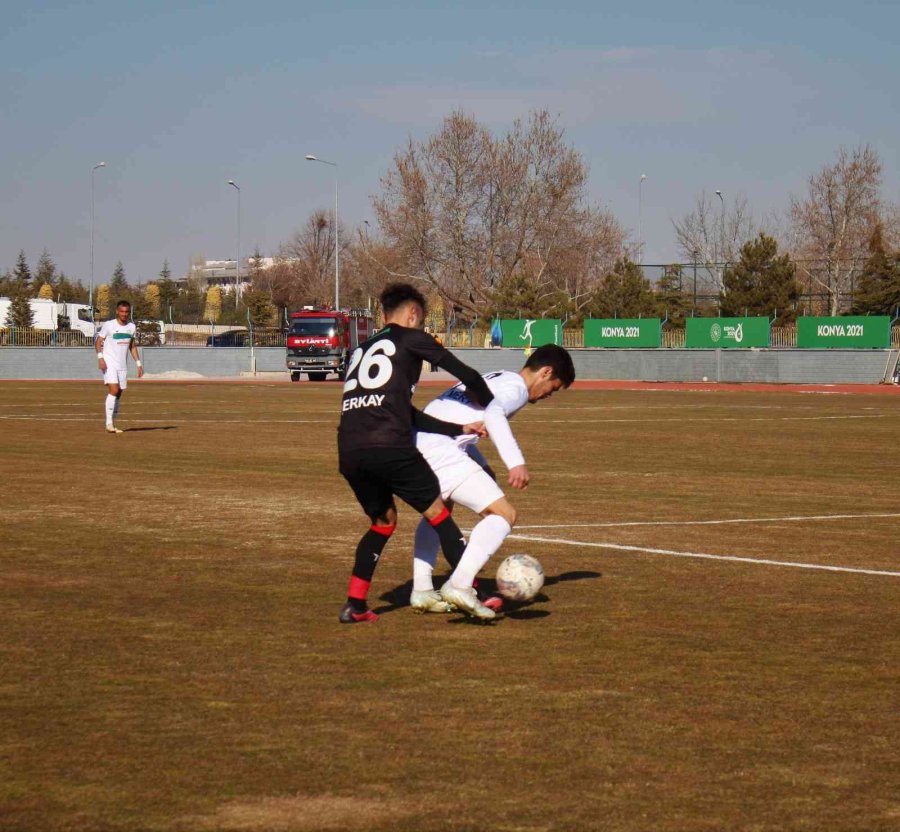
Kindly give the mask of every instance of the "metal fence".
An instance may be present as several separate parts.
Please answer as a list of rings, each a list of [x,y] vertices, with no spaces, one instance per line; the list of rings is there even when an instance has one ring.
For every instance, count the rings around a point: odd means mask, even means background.
[[[208,328],[197,328],[192,331],[167,328],[162,332],[138,332],[136,340],[139,345],[147,347],[210,347],[225,346],[250,348],[251,344],[250,331],[216,327],[213,340]],[[26,328],[0,328],[0,347],[84,347],[93,345],[93,339],[77,331],[51,331]],[[457,328],[445,333],[435,334],[447,348],[484,348],[492,346],[490,330],[486,328]],[[286,347],[286,333],[278,329],[252,329],[252,347]],[[770,330],[770,348],[797,348],[797,325],[784,326],[773,326]],[[662,348],[685,348],[685,329],[665,325],[662,330]],[[563,346],[572,349],[584,348],[584,332],[582,326],[563,327],[562,335]],[[900,324],[891,328],[891,349],[900,349]]]

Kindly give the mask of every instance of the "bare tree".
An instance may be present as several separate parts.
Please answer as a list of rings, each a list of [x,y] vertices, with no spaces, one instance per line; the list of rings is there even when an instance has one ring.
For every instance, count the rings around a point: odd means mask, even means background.
[[[332,305],[334,297],[335,265],[335,230],[331,211],[316,210],[291,238],[279,247],[275,266],[262,272],[259,279],[261,289],[268,291],[277,305],[290,308],[307,304]],[[341,257],[343,263],[347,235],[344,228],[340,225]]]
[[[801,277],[810,289],[818,288],[828,295],[828,313],[835,316],[840,310],[842,297],[849,300],[852,289],[852,279],[867,257],[867,244],[874,227],[884,214],[887,227],[891,227],[897,209],[884,205],[880,196],[882,165],[877,153],[867,145],[849,150],[840,146],[835,162],[824,166],[820,171],[809,178],[807,194],[803,198],[791,197],[792,228],[795,242],[794,257],[798,262]]]
[[[737,261],[741,247],[757,234],[757,225],[745,197],[739,194],[730,202],[720,190],[710,197],[705,190],[696,198],[695,208],[678,220],[672,220],[680,253],[687,262],[695,262],[706,272],[705,289],[718,295],[722,289],[722,276],[725,265]]]
[[[397,255],[399,266],[392,274],[420,281],[437,291],[454,308],[469,318],[490,307],[495,290],[511,281],[527,281],[539,296],[568,292],[575,305],[586,299],[604,269],[586,270],[586,265],[602,259],[608,267],[622,251],[625,234],[613,216],[584,202],[587,170],[579,154],[564,143],[563,134],[546,111],[531,114],[527,122],[517,121],[506,135],[497,137],[467,114],[455,112],[446,118],[439,132],[421,144],[411,139],[382,180],[383,194],[372,201],[387,246]]]

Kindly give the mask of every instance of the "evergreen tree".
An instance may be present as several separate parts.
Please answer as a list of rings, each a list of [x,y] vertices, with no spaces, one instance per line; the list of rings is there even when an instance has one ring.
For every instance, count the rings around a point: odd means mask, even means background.
[[[87,303],[88,297],[88,293],[86,287],[79,281],[70,281],[64,272],[60,272],[58,278],[56,286],[56,293],[61,301],[80,303]]]
[[[24,251],[20,251],[13,276],[10,294],[11,302],[7,320],[7,326],[18,328],[29,328],[33,326],[34,320],[33,312],[29,303],[32,293],[31,285],[32,280],[25,256]]]
[[[762,232],[754,239],[741,246],[739,263],[726,267],[723,273],[723,290],[720,296],[720,308],[722,316],[736,316],[751,315],[772,317],[777,310],[780,323],[790,323],[796,319],[796,306],[802,290],[795,276],[796,268],[787,253],[778,257],[776,240]]]
[[[249,313],[250,321],[254,327],[273,327],[273,319],[275,312],[275,307],[268,293],[263,290],[252,287],[243,292],[243,301]]]
[[[869,240],[869,256],[854,290],[852,310],[853,314],[876,314],[880,315],[893,314],[900,304],[900,257],[889,255],[884,245],[882,224],[876,223]]]
[[[171,278],[171,271],[167,260],[165,260],[162,268],[159,274],[159,279],[156,284],[159,292],[159,311],[162,316],[168,319],[170,308],[174,306],[178,297],[179,293],[177,285]]]
[[[39,259],[34,278],[35,284],[42,287],[46,284],[50,284],[51,292],[57,282],[56,271],[56,266],[51,258],[47,249],[44,249]]]
[[[31,289],[32,277],[25,255],[24,250],[20,250],[13,274],[13,279],[14,287],[11,293],[22,292],[30,293]]]
[[[680,263],[665,267],[663,274],[656,286],[655,293],[659,307],[659,315],[664,318],[668,316],[669,322],[677,326],[682,326],[692,306],[692,299],[683,288],[683,268]]]
[[[116,302],[121,299],[126,298],[130,292],[130,288],[127,282],[124,266],[121,261],[118,261],[113,274],[111,282],[109,285],[110,294],[115,297]]]
[[[655,317],[658,309],[657,300],[640,266],[625,258],[616,262],[612,272],[604,277],[585,309],[593,318],[624,318]]]
[[[45,282],[41,286],[38,292],[38,298],[43,299],[53,299],[53,288],[50,283]]]
[[[11,296],[13,292],[14,280],[11,273],[7,268],[0,277],[0,297],[7,297]],[[0,321],[0,325],[2,325],[2,321]]]
[[[30,306],[30,299],[27,293],[19,291],[12,298],[7,319],[7,325],[14,328],[33,328],[34,320],[33,312]]]

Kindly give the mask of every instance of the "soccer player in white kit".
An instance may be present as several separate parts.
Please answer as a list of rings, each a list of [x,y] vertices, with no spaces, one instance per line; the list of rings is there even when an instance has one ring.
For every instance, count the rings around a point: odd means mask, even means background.
[[[106,429],[108,433],[118,434],[124,432],[114,426],[114,419],[118,416],[121,397],[127,386],[127,354],[130,352],[136,363],[139,378],[143,376],[143,368],[134,338],[136,331],[136,325],[129,320],[131,309],[130,301],[118,301],[116,308],[116,317],[103,323],[97,335],[95,346],[100,370],[108,390],[105,403]]]
[[[433,573],[438,547],[437,537],[427,523],[420,523],[416,531],[411,606],[419,612],[447,612],[455,606],[478,618],[493,618],[500,603],[486,605],[479,600],[474,585],[476,576],[510,533],[516,520],[516,510],[503,493],[486,461],[476,447],[477,436],[450,437],[420,432],[417,436],[417,447],[438,477],[442,497],[447,505],[458,503],[481,515],[482,519],[475,527],[460,561],[438,594],[433,587]],[[520,372],[503,371],[486,374],[484,378],[495,399],[485,408],[470,400],[463,384],[456,385],[431,402],[424,412],[440,419],[461,424],[482,420],[508,472],[508,484],[515,489],[526,489],[530,478],[524,457],[507,421],[524,406],[549,397],[556,391],[570,386],[576,375],[571,357],[564,348],[550,344],[534,349]]]

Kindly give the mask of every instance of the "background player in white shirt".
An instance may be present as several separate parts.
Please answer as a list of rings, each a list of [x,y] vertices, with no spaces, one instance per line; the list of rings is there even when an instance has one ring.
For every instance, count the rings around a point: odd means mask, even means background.
[[[118,415],[121,396],[127,385],[127,356],[130,352],[136,363],[139,378],[143,376],[143,368],[134,338],[136,331],[136,325],[129,320],[131,309],[130,301],[118,301],[116,308],[116,317],[103,323],[97,335],[95,343],[100,370],[108,390],[105,403],[106,427],[107,432],[116,434],[124,432],[114,426],[114,419]]]
[[[438,594],[433,588],[433,572],[439,543],[432,528],[422,522],[416,530],[413,589],[410,603],[417,611],[446,612],[452,605],[480,618],[493,618],[500,601],[485,605],[478,600],[474,585],[476,576],[511,531],[516,519],[516,511],[497,483],[493,473],[476,447],[477,436],[450,437],[421,432],[417,436],[417,447],[438,477],[442,497],[448,506],[458,502],[484,518],[474,528],[462,558]],[[547,398],[560,389],[569,387],[576,376],[572,360],[566,349],[555,345],[544,345],[534,350],[519,373],[502,371],[483,376],[495,398],[485,408],[470,400],[464,385],[455,385],[425,407],[425,413],[445,421],[461,424],[482,420],[508,471],[508,484],[515,489],[527,489],[530,477],[524,458],[507,420],[526,405]]]

